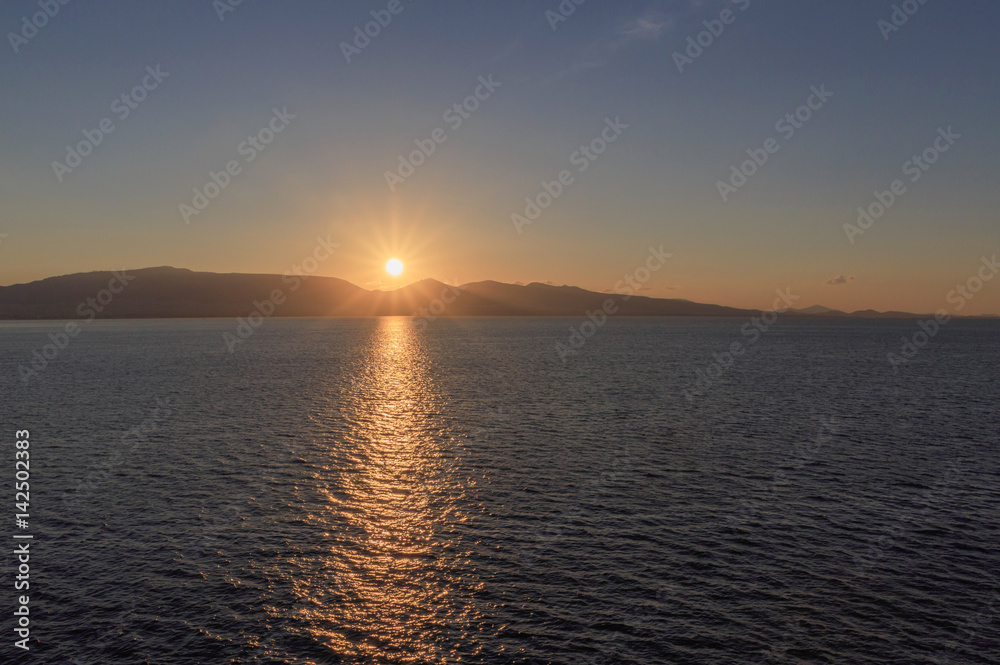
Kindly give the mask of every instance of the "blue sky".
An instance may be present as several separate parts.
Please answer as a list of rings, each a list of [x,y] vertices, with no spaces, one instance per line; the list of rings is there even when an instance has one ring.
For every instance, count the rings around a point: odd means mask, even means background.
[[[945,294],[997,250],[997,88],[996,3],[928,1],[886,40],[877,23],[891,18],[894,3],[877,0],[832,3],[746,0],[586,1],[553,30],[546,11],[558,11],[559,2],[401,0],[402,11],[348,64],[341,48],[386,2],[244,2],[221,18],[211,1],[69,2],[15,52],[8,35],[0,53],[0,199],[0,285],[86,270],[167,265],[212,271],[283,272],[309,254],[317,236],[330,236],[342,249],[319,272],[369,286],[394,286],[380,267],[395,254],[408,264],[401,282],[428,277],[449,281],[552,281],[603,291],[641,262],[651,245],[668,247],[673,262],[649,282],[650,295],[759,307],[772,302],[774,288],[792,287],[805,305],[929,311],[945,305]],[[932,144],[939,128],[950,127],[963,137],[870,228],[850,242],[844,228],[902,173],[902,164]],[[726,202],[717,183],[776,132],[775,123],[807,101],[811,87],[825,85],[834,95]],[[520,234],[510,219],[564,169],[574,169],[574,182]],[[107,116],[116,128],[60,183],[52,165]],[[449,137],[393,192],[384,175],[437,128]],[[571,155],[616,117],[629,126],[582,174],[570,165]],[[234,159],[241,171],[201,213],[186,222],[179,209]],[[123,121],[115,118],[110,105],[158,64],[168,75]],[[733,20],[680,74],[673,56],[727,8]],[[501,84],[457,130],[444,123],[443,112],[475,92],[481,75]],[[266,127],[276,107],[296,116],[251,163],[238,150],[243,141]],[[3,33],[20,32],[23,18],[41,12],[37,1],[10,0],[0,10]],[[1000,279],[976,297],[974,311],[1000,311]]]

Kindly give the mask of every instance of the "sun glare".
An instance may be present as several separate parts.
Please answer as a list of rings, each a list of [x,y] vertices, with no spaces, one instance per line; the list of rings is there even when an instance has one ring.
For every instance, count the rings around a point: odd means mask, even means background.
[[[404,269],[404,265],[399,259],[393,258],[386,263],[385,268],[386,272],[395,277],[400,275]]]

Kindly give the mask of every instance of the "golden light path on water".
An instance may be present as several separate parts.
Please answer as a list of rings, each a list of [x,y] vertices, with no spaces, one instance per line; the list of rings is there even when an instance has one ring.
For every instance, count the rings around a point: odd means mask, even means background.
[[[453,660],[454,646],[466,636],[473,610],[467,599],[457,597],[462,588],[455,563],[464,554],[454,549],[448,526],[464,520],[458,508],[461,490],[442,463],[448,440],[422,339],[410,318],[377,318],[364,352],[353,365],[353,376],[341,385],[343,426],[334,445],[340,450],[329,471],[339,476],[328,492],[329,512],[340,526],[330,528],[332,545],[325,561],[313,562],[314,583],[299,586],[300,607],[307,608],[311,636],[338,655],[364,662],[396,662],[433,663]]]

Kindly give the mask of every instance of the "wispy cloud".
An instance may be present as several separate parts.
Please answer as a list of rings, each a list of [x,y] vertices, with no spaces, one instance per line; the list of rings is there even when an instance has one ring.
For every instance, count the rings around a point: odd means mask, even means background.
[[[855,280],[854,276],[843,275],[839,275],[830,279],[826,280],[825,285],[843,285]]]
[[[620,51],[640,42],[656,42],[663,33],[671,29],[674,23],[672,18],[656,13],[648,13],[641,16],[627,19],[619,24],[612,38],[602,40],[595,45],[595,49],[603,54],[607,58]]]
[[[657,40],[663,32],[671,27],[672,21],[668,18],[658,19],[648,15],[627,21],[619,30],[619,39],[617,43],[621,47],[636,41]]]
[[[617,53],[643,42],[654,42],[673,27],[674,19],[659,13],[648,12],[643,15],[623,20],[611,29],[610,33],[586,46],[573,64],[558,71],[550,79],[556,79],[582,71],[606,66]]]

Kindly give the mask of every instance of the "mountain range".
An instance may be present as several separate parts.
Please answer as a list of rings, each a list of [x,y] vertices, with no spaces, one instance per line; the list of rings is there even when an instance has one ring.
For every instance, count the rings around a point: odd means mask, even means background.
[[[488,281],[451,286],[429,278],[392,291],[367,290],[341,279],[320,276],[194,272],[169,266],[116,272],[92,272],[53,277],[29,283],[0,287],[0,319],[245,317],[257,310],[265,316],[300,317],[373,316],[581,316],[604,308],[608,313],[623,316],[669,316],[748,317],[760,314],[759,310],[734,308],[685,300],[593,292],[576,287],[535,283],[520,285]],[[849,313],[817,306],[799,310],[784,310],[784,314],[798,317],[915,318],[916,314],[867,310]]]

